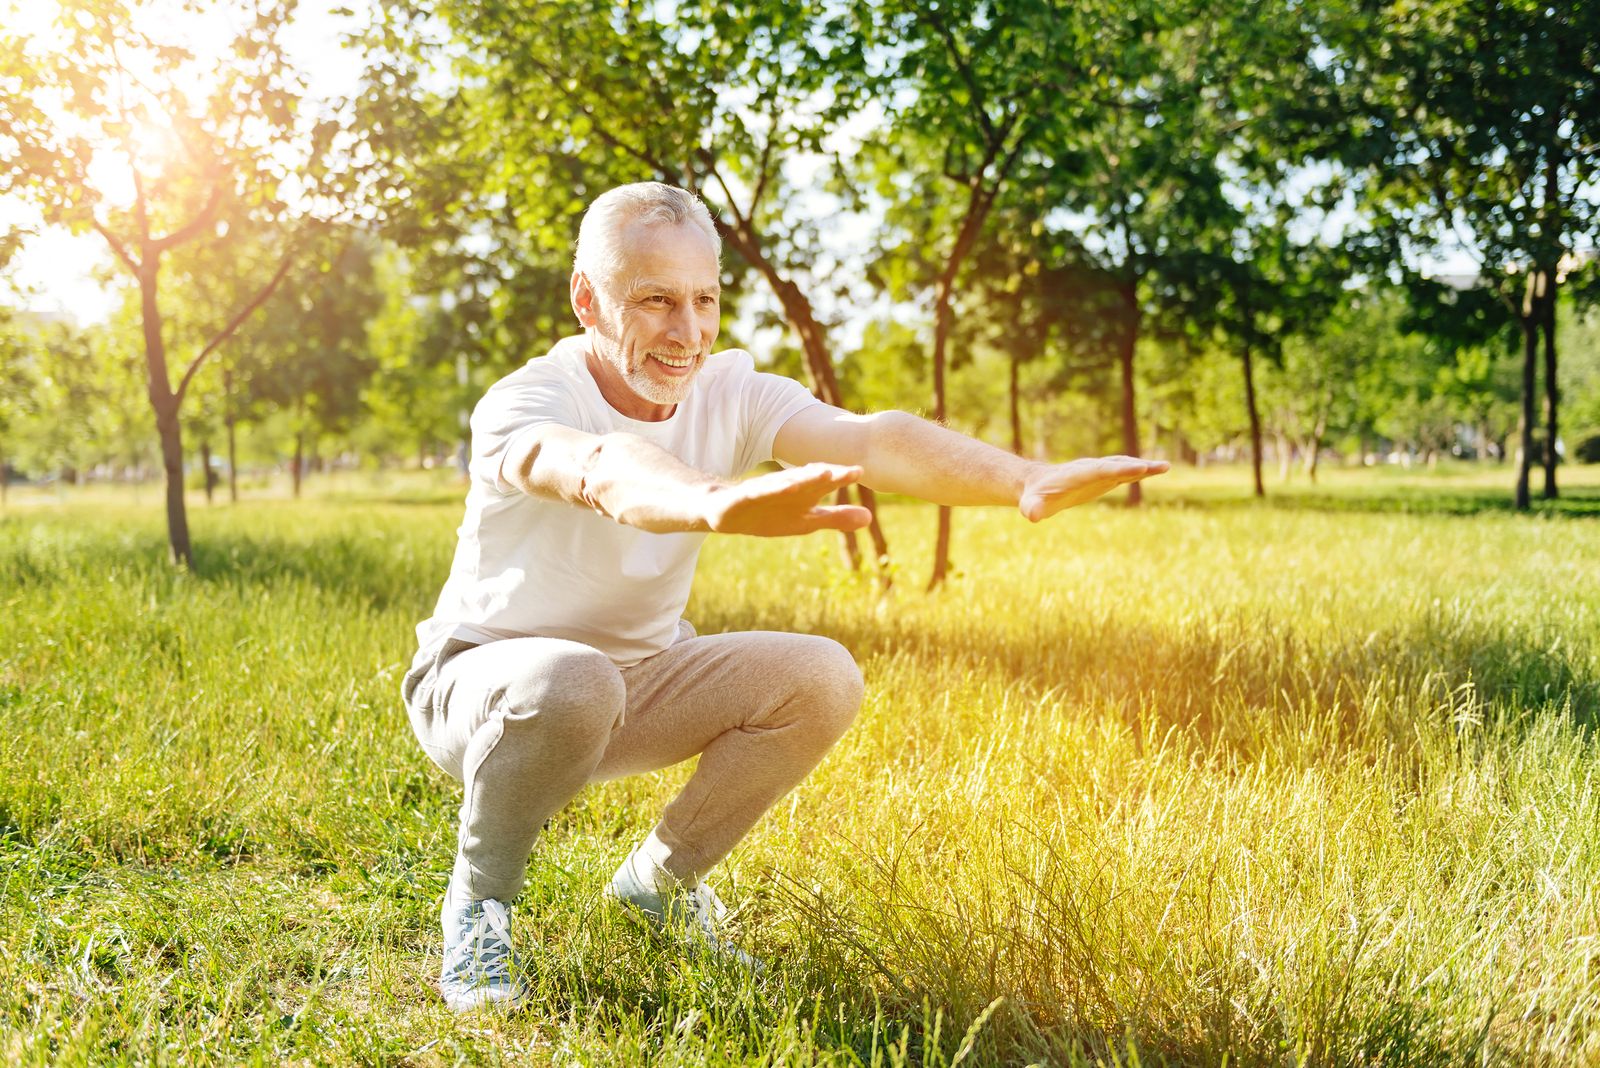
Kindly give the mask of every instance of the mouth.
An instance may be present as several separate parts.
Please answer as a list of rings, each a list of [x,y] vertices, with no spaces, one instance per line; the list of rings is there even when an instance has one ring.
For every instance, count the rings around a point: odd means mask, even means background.
[[[680,354],[650,353],[648,357],[671,374],[681,374],[685,373],[694,367],[698,358],[696,354]]]

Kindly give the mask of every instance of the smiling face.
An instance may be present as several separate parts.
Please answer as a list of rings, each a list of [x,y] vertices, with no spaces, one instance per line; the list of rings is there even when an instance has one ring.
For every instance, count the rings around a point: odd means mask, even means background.
[[[620,267],[610,279],[591,280],[581,271],[572,276],[572,302],[581,324],[586,328],[590,347],[588,366],[608,403],[627,417],[654,422],[670,416],[676,404],[685,399],[717,336],[720,323],[720,274],[716,250],[710,237],[693,223],[636,222],[625,227],[619,237]]]

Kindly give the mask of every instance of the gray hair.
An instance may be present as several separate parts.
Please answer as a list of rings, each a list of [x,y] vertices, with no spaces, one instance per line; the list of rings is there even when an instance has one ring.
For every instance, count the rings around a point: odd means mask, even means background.
[[[636,221],[679,225],[693,222],[710,237],[720,263],[721,241],[707,207],[695,194],[674,186],[652,181],[629,184],[611,189],[595,199],[586,210],[580,225],[574,260],[574,269],[585,274],[595,286],[603,286],[613,278],[622,266],[619,239],[623,228]]]

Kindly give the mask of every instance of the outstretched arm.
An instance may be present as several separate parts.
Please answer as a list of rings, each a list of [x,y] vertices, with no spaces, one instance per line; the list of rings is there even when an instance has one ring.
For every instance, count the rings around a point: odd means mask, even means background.
[[[1036,522],[1067,508],[1096,498],[1121,485],[1167,471],[1168,463],[1121,456],[1082,459],[1056,465],[1030,461],[907,413],[892,411],[859,416],[828,405],[813,405],[787,420],[774,441],[774,454],[784,462],[844,464],[862,468],[861,482],[876,490],[903,494],[946,505],[1011,505]]]
[[[859,529],[871,518],[863,507],[821,505],[823,498],[860,477],[859,467],[815,463],[738,482],[720,479],[686,465],[650,441],[627,433],[596,435],[553,424],[543,424],[515,438],[501,461],[501,477],[529,495],[588,507],[619,522],[652,532],[708,531],[773,536],[809,533],[821,529]]]

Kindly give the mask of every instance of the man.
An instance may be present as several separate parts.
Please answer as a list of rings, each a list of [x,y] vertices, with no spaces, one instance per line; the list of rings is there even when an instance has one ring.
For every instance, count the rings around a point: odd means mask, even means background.
[[[862,679],[850,654],[836,642],[815,636],[762,632],[701,637],[682,619],[700,543],[708,532],[777,536],[862,527],[870,518],[863,508],[823,503],[841,486],[856,482],[949,505],[1010,504],[1035,521],[1168,467],[1124,456],[1051,466],[1027,461],[901,412],[857,416],[818,402],[798,382],[757,372],[747,352],[711,352],[719,327],[720,242],[706,208],[692,193],[644,182],[612,190],[592,203],[581,224],[571,283],[571,302],[583,331],[494,385],[473,411],[469,490],[454,563],[432,618],[418,625],[419,650],[402,689],[412,725],[428,756],[464,785],[457,854],[440,916],[445,938],[440,990],[452,1009],[515,1005],[525,991],[511,948],[510,909],[541,826],[587,783],[663,768],[700,755],[697,769],[645,840],[622,863],[605,892],[659,928],[757,967],[717,930],[722,904],[701,879],[776,801],[801,781],[848,728],[861,701]],[[772,458],[794,467],[740,481],[740,476]]]

